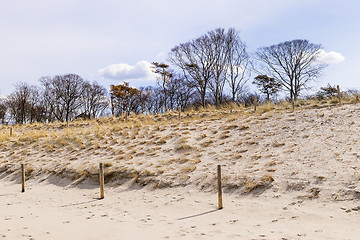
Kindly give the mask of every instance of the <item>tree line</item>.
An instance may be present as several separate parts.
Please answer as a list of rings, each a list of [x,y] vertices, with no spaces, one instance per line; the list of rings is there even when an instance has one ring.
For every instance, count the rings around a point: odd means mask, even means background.
[[[4,124],[7,113],[15,123],[21,124],[39,122],[70,121],[80,116],[84,118],[94,118],[102,115],[108,106],[108,100],[106,96],[107,92],[104,87],[95,82],[91,83],[85,80],[78,75],[74,74],[68,74],[64,75],[57,75],[53,77],[43,77],[40,79],[41,87],[36,86],[25,83],[16,84],[14,92],[10,94],[7,98],[0,103],[0,117]]]
[[[259,48],[254,54],[250,55],[247,50],[246,44],[241,40],[239,32],[233,28],[228,29],[218,28],[190,41],[177,45],[171,49],[167,62],[152,62],[153,72],[158,74],[158,87],[150,86],[146,87],[134,88],[125,82],[117,85],[111,85],[109,92],[96,82],[92,83],[75,74],[58,75],[51,77],[41,77],[39,87],[23,83],[15,85],[15,91],[4,100],[0,100],[0,118],[4,124],[6,116],[11,118],[13,122],[21,124],[36,122],[71,121],[77,118],[90,119],[105,115],[121,116],[124,112],[137,114],[142,113],[151,114],[171,110],[184,109],[191,106],[204,106],[211,104],[218,106],[230,102],[246,104],[251,104],[254,93],[250,93],[245,86],[252,74],[258,75],[252,81],[265,96],[268,102],[280,91],[287,93],[288,101],[295,101],[310,82],[319,77],[326,64],[317,61],[322,45],[311,43],[307,40],[294,40]]]

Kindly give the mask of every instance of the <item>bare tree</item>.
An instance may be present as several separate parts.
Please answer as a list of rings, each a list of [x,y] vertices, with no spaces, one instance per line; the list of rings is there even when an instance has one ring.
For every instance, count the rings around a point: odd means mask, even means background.
[[[209,38],[205,35],[194,40],[181,44],[177,46],[172,49],[169,57],[169,61],[176,66],[182,71],[185,78],[188,82],[192,86],[196,89],[200,96],[202,106],[205,106],[206,102],[206,94],[208,87],[210,81],[213,74],[213,60],[214,62],[213,53],[211,50],[211,42]]]
[[[230,87],[232,100],[233,102],[237,101],[237,97],[243,89],[245,84],[250,77],[250,71],[249,67],[251,64],[250,58],[246,50],[246,45],[240,38],[238,31],[232,28],[230,28],[227,34],[226,39],[227,56],[226,61],[227,70],[226,73],[226,79]]]
[[[8,96],[7,101],[7,105],[10,111],[10,114],[16,123],[22,124],[26,123],[27,118],[27,114],[29,106],[30,88],[29,84],[24,83],[20,83],[15,85],[15,91]]]
[[[140,87],[137,96],[140,108],[140,112],[144,114],[147,113],[152,113],[154,108],[154,105],[152,100],[153,98],[154,93],[152,85],[147,87]]]
[[[56,119],[60,121],[69,121],[73,119],[78,115],[80,107],[82,106],[83,102],[81,101],[84,88],[84,80],[79,75],[73,74],[69,74],[65,75],[60,75],[53,77],[45,77],[40,79],[40,81],[44,87],[44,99],[49,109]]]
[[[177,102],[177,107],[181,107],[182,110],[189,106],[194,102],[194,98],[193,98],[195,94],[194,93],[195,91],[193,87],[186,82],[183,78],[179,77],[175,79],[174,85],[179,87],[176,88],[175,98],[176,104]]]
[[[205,107],[207,92],[208,89],[213,102],[217,107],[222,103],[224,96],[224,88],[227,81],[232,91],[233,101],[234,101],[249,77],[249,72],[248,67],[250,63],[250,59],[246,51],[246,46],[241,40],[237,31],[232,28],[226,30],[222,28],[218,28],[203,35],[196,39],[177,46],[171,50],[169,61],[181,70],[185,78],[192,86],[196,88],[201,100],[201,104]]]
[[[91,83],[86,81],[84,84],[81,100],[83,103],[82,108],[83,113],[82,114],[84,118],[88,119],[95,118],[102,114],[107,108],[109,105],[109,101],[107,97],[107,92],[105,88],[97,83],[98,82]]]
[[[3,125],[5,122],[5,121],[7,110],[7,106],[4,100],[2,99],[0,99],[0,119]]]
[[[167,84],[166,86],[168,94],[168,100],[170,107],[170,109],[175,110],[177,110],[179,106],[183,109],[189,105],[191,101],[191,97],[194,93],[194,89],[189,85],[187,81],[184,80],[183,76],[179,75],[174,75]]]
[[[15,91],[9,95],[6,101],[6,104],[9,110],[9,113],[16,123],[23,124],[28,122],[41,121],[37,116],[37,111],[41,105],[41,96],[39,88],[35,86],[30,85],[26,83],[20,83],[15,85]]]
[[[223,28],[219,28],[210,32],[204,37],[208,37],[210,41],[211,52],[211,56],[213,56],[213,60],[212,71],[213,74],[210,82],[209,83],[209,88],[215,105],[218,106],[222,103],[223,97],[223,92],[226,81],[227,61],[229,50],[227,47],[227,38],[228,33]]]
[[[319,51],[322,45],[310,43],[308,40],[293,40],[266,47],[259,48],[256,53],[256,57],[260,64],[260,69],[256,71],[264,75],[264,73],[278,82],[289,92],[289,96],[292,101],[296,100],[299,95],[301,90],[307,87],[307,84],[311,81],[316,79],[321,73],[326,64],[319,63],[318,60]]]

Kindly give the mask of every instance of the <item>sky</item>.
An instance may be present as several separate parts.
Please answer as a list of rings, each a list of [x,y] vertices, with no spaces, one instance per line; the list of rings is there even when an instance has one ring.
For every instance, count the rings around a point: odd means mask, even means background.
[[[296,39],[307,39],[312,43],[321,44],[323,48],[322,57],[324,62],[329,64],[319,79],[311,85],[313,92],[328,84],[339,85],[343,89],[360,89],[359,73],[360,61],[360,52],[356,46],[360,41],[360,23],[358,16],[360,1],[356,0],[194,0],[81,0],[0,0],[0,95],[7,95],[14,91],[15,84],[23,82],[40,86],[39,79],[44,76],[50,76],[74,73],[91,82],[95,81],[107,88],[112,84],[118,84],[126,81],[135,87],[155,85],[156,75],[150,71],[150,63],[156,61],[161,62],[166,61],[169,52],[177,45],[194,39],[214,29],[232,27],[240,31],[240,37],[247,45],[249,53],[253,53],[258,48]]]

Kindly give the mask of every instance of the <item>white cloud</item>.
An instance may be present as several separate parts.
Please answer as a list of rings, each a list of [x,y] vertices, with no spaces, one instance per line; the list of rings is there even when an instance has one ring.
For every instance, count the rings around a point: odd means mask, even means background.
[[[345,60],[345,57],[340,53],[332,51],[328,52],[322,49],[319,50],[318,58],[317,60],[321,63],[329,64],[338,63],[339,63]]]
[[[113,64],[99,70],[98,70],[96,75],[100,77],[117,80],[124,81],[155,81],[157,76],[156,74],[152,72],[151,65],[152,64],[148,62],[143,60],[138,62],[134,65],[133,66],[125,63]]]

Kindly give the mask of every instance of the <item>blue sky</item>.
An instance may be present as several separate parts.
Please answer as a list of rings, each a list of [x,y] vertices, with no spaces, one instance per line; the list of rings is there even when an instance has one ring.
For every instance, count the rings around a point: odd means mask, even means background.
[[[39,85],[38,79],[44,76],[72,73],[76,73],[90,81],[96,81],[106,87],[125,81],[136,87],[154,84],[155,77],[149,69],[149,62],[166,60],[168,52],[176,45],[190,40],[218,27],[233,27],[240,31],[241,37],[246,43],[250,52],[254,52],[257,48],[295,39],[307,39],[311,42],[323,44],[327,59],[331,63],[324,71],[323,75],[317,82],[312,84],[314,91],[328,84],[338,84],[344,89],[360,89],[360,82],[357,78],[360,64],[360,52],[357,45],[360,41],[360,22],[358,18],[360,2],[355,0],[226,0],[219,1],[203,0],[158,0],[154,1],[136,0],[90,0],[86,1],[74,0],[34,0],[30,1],[20,0],[0,0],[0,94],[6,95],[14,90],[14,84],[21,82]]]

